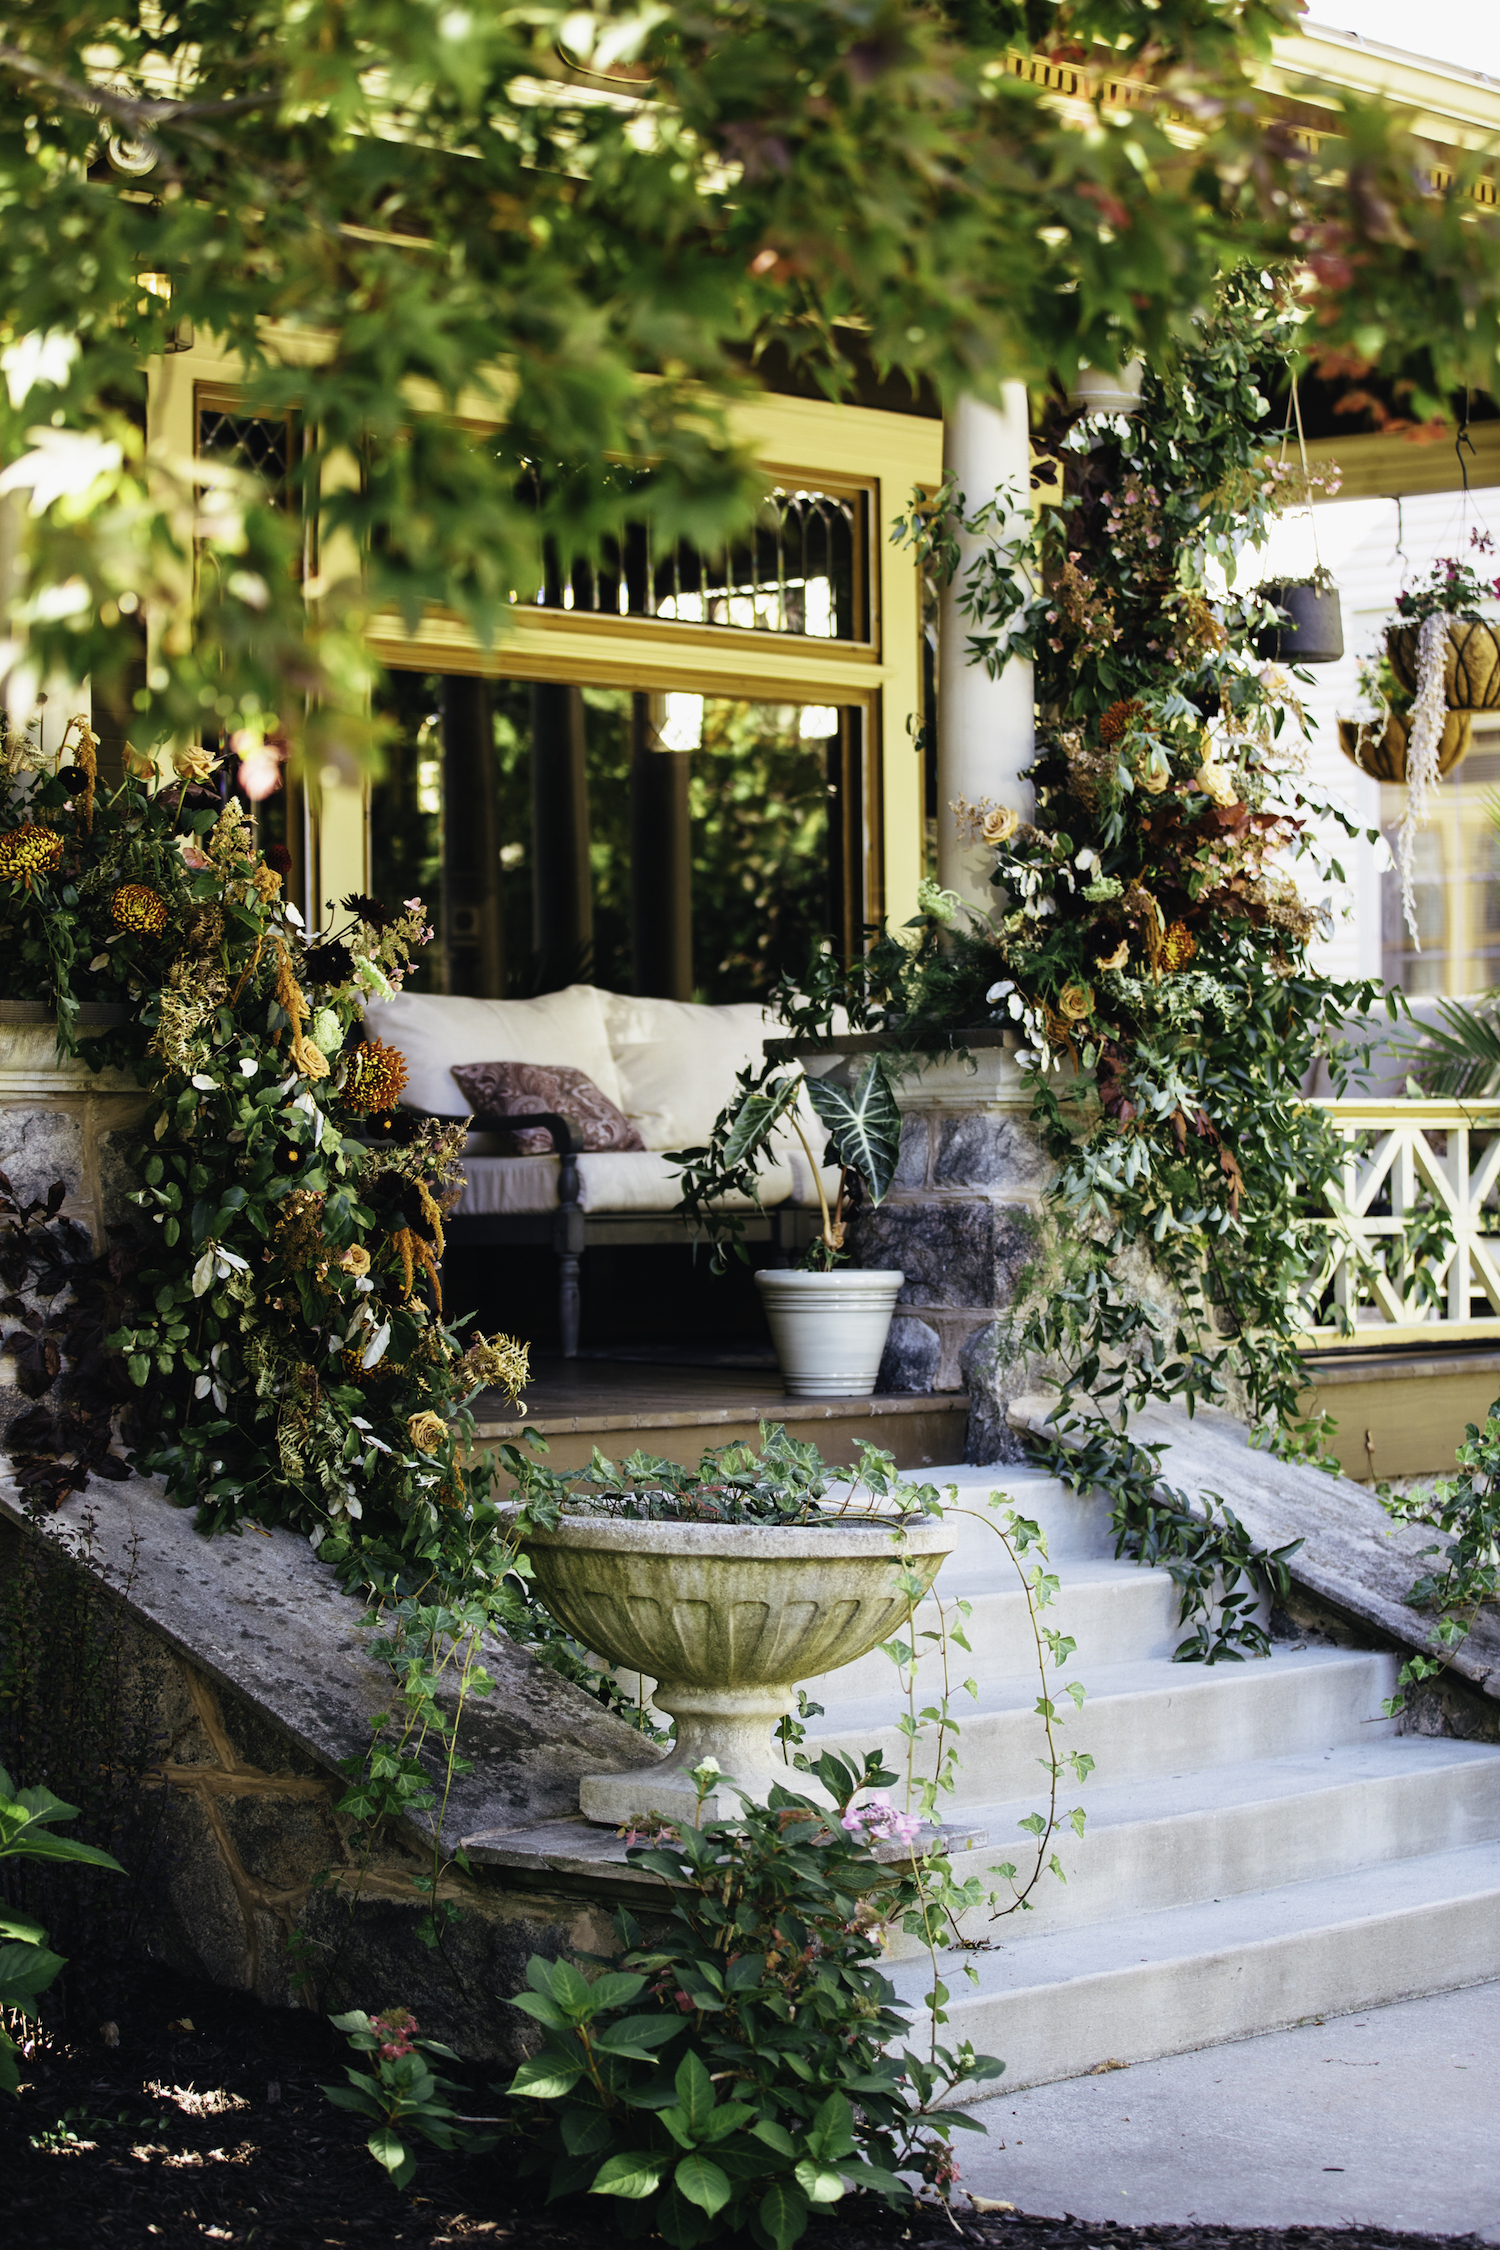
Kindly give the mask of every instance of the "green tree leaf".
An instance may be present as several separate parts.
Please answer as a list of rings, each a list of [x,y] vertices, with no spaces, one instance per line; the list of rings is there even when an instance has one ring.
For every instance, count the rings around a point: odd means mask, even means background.
[[[590,2192],[641,2201],[655,2192],[660,2183],[668,2158],[648,2152],[634,2151],[612,2156],[596,2174]]]
[[[729,2202],[732,2191],[731,2184],[720,2166],[701,2154],[693,2153],[677,2162],[673,2177],[675,2184],[682,2195],[713,2217]]]

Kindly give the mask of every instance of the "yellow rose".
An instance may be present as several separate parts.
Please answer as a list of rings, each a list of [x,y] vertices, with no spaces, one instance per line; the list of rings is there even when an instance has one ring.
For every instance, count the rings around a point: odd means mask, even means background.
[[[1193,786],[1198,792],[1208,796],[1215,805],[1227,809],[1239,801],[1230,773],[1207,758],[1194,778]]]
[[[408,1417],[407,1428],[409,1441],[415,1449],[425,1454],[431,1454],[441,1447],[447,1435],[447,1425],[441,1416],[429,1409]]]
[[[1058,998],[1057,1013],[1070,1023],[1083,1020],[1093,1012],[1094,996],[1090,987],[1080,983],[1071,983],[1064,987]]]
[[[201,785],[207,781],[218,767],[220,760],[201,747],[193,746],[173,751],[171,761],[174,772],[183,781]]]
[[[1129,947],[1128,940],[1122,939],[1114,951],[1108,955],[1095,956],[1095,967],[1102,972],[1117,971],[1125,967],[1129,958]]]
[[[338,1257],[337,1264],[344,1271],[360,1279],[369,1273],[371,1265],[370,1253],[362,1245],[356,1244],[345,1249]]]
[[[999,806],[986,813],[981,825],[981,841],[986,847],[997,848],[1010,840],[1020,826],[1018,814],[1010,806]]]

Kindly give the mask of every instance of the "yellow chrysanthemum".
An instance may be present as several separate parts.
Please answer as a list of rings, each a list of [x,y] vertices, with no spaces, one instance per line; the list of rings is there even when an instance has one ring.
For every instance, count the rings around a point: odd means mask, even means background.
[[[143,936],[157,936],[166,929],[170,917],[167,903],[157,891],[144,884],[126,883],[116,888],[111,899],[111,917],[121,929]]]
[[[376,1039],[360,1043],[350,1057],[343,1098],[348,1107],[363,1114],[375,1114],[391,1109],[409,1080],[405,1057],[399,1050]]]
[[[1168,927],[1161,948],[1161,966],[1169,973],[1177,973],[1193,959],[1198,949],[1197,942],[1183,922],[1174,920]]]
[[[63,836],[54,830],[32,823],[26,823],[0,836],[0,877],[25,881],[29,889],[32,876],[53,871],[60,862],[65,848]]]

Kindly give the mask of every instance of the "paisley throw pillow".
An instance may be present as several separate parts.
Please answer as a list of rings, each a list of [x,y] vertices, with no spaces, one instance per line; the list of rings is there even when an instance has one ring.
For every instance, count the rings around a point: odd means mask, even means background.
[[[549,1112],[562,1116],[572,1127],[575,1147],[587,1152],[643,1150],[644,1143],[632,1123],[583,1071],[570,1067],[499,1061],[452,1067],[452,1074],[475,1113],[474,1125],[481,1130],[505,1132],[507,1118]],[[535,1127],[512,1135],[521,1154],[548,1154],[554,1147],[548,1131]]]

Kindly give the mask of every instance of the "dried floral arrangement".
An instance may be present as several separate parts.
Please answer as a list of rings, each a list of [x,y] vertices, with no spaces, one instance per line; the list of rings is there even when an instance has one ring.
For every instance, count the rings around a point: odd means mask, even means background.
[[[60,1051],[131,1071],[152,1097],[129,1156],[139,1216],[74,1296],[93,1322],[87,1348],[71,1348],[67,1315],[29,1390],[38,1402],[12,1434],[23,1482],[52,1505],[96,1475],[121,1473],[109,1432],[211,1530],[248,1518],[296,1526],[324,1556],[368,1576],[379,1562],[407,1569],[442,1553],[482,1551],[492,1519],[487,1464],[467,1459],[473,1424],[466,1403],[488,1385],[516,1394],[526,1377],[526,1350],[507,1337],[460,1336],[441,1305],[442,1220],[457,1183],[460,1133],[432,1123],[397,1141],[371,1132],[406,1083],[402,1056],[359,1032],[366,995],[391,995],[429,931],[419,899],[389,909],[362,895],[344,901],[344,922],[312,942],[283,892],[285,854],[259,850],[250,817],[210,752],[192,746],[163,761],[132,753],[124,780],[105,788],[91,726],[75,718],[55,759],[41,759],[25,734],[7,741],[9,800],[0,841],[0,998],[44,1001],[56,1009]],[[81,1004],[118,1001],[121,1020],[78,1032]]]

